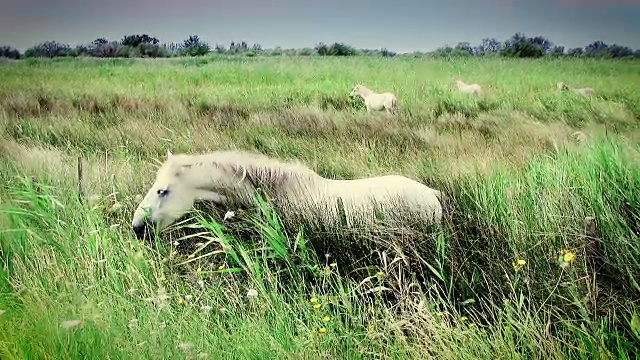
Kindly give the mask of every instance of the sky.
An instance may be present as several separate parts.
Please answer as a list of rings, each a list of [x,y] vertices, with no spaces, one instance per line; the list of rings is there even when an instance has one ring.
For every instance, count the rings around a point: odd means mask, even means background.
[[[101,36],[111,40],[121,40],[124,35],[145,33],[157,38],[162,42],[181,42],[190,35],[197,35],[213,47],[216,43],[228,46],[231,41],[261,44],[265,49],[280,46],[284,48],[312,47],[319,42],[343,42],[358,48],[386,48],[398,52],[429,51],[448,44],[452,46],[464,40],[476,46],[484,37],[494,37],[503,42],[517,31],[529,36],[544,35],[555,43],[567,47],[582,47],[596,40],[629,46],[634,49],[640,49],[640,0],[279,0],[1,0],[0,5],[0,45],[10,45],[23,51],[38,43],[53,40],[73,45],[86,44]]]

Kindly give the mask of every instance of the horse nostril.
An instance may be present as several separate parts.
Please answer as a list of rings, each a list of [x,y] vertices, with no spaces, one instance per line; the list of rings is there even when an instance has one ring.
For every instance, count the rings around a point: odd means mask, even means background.
[[[147,220],[132,226],[132,229],[138,239],[140,240],[144,238],[150,234],[152,234],[156,226],[156,222],[149,220]]]
[[[135,234],[137,239],[143,239],[146,233],[146,228],[147,228],[146,224],[141,224],[143,225],[137,225],[132,227],[134,234]]]

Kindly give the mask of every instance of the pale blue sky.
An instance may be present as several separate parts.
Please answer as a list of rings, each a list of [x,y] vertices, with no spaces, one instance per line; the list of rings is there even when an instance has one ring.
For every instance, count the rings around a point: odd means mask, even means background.
[[[584,46],[595,40],[626,45],[635,49],[640,48],[640,0],[340,0],[141,0],[3,0],[0,4],[0,45],[10,45],[23,50],[39,42],[55,40],[73,45],[90,42],[99,37],[106,37],[110,40],[119,40],[126,34],[146,33],[165,42],[173,41],[180,42],[192,34],[197,34],[211,45],[218,43],[228,46],[230,41],[246,41],[250,44],[259,43],[266,47],[312,47],[319,42],[344,42],[359,48],[387,48],[400,52],[419,50],[427,51],[446,44],[453,45],[460,41],[467,41],[475,45],[484,37],[495,37],[502,41],[518,31],[523,32],[528,36],[545,35],[555,43],[567,47]]]

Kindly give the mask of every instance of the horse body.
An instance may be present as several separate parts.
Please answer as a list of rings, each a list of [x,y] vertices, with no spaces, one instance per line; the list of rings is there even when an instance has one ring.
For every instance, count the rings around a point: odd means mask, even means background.
[[[326,179],[302,164],[283,162],[258,154],[243,152],[228,151],[197,155],[176,155],[168,154],[167,159],[158,171],[155,182],[134,213],[132,227],[139,238],[143,237],[150,224],[164,229],[189,211],[197,201],[210,201],[219,206],[232,207],[250,207],[254,205],[253,194],[260,188],[276,206],[283,217],[333,225],[346,222],[346,226],[365,225],[376,221],[377,214],[382,213],[391,224],[406,225],[409,221],[440,222],[442,215],[442,193],[404,176],[392,175],[351,180]],[[144,218],[146,210],[151,210],[149,221]]]
[[[397,112],[397,97],[392,93],[388,92],[380,93],[376,93],[366,87],[362,85],[356,85],[350,93],[349,96],[360,96],[364,101],[367,111],[380,111],[385,110],[385,111],[394,113]]]
[[[385,215],[392,221],[401,223],[406,215],[405,210],[415,213],[425,220],[440,222],[442,214],[442,208],[439,197],[441,195],[440,191],[432,189],[412,179],[398,175],[387,175],[370,178],[347,180],[331,180],[323,179],[328,185],[327,195],[332,198],[342,200],[347,220],[362,216],[375,216],[371,203],[385,205]],[[364,204],[367,209],[362,209]]]
[[[558,82],[560,83],[557,83],[557,89],[560,91],[569,90],[584,96],[588,96],[594,94],[595,90],[594,89],[590,87],[578,88],[573,88],[569,86],[566,83],[562,82]]]
[[[591,95],[595,93],[595,91],[593,88],[589,87],[584,87],[586,88],[580,88],[574,89],[574,91],[582,95],[586,96]]]
[[[458,89],[463,92],[477,96],[482,95],[482,89],[480,85],[478,84],[467,84],[460,80],[456,80],[455,82]]]

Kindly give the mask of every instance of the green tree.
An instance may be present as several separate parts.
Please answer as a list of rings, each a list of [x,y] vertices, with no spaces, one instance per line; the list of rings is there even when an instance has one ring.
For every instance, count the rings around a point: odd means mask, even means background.
[[[191,56],[203,56],[209,52],[209,45],[205,42],[200,39],[197,35],[192,35],[187,39],[185,41],[184,39],[182,53]]]

